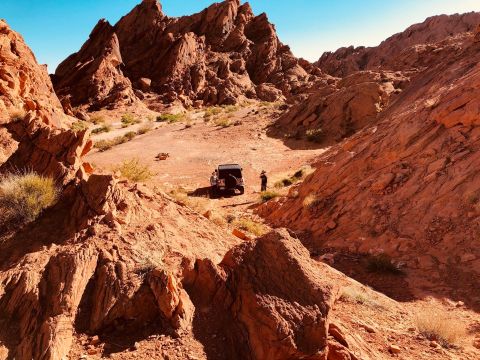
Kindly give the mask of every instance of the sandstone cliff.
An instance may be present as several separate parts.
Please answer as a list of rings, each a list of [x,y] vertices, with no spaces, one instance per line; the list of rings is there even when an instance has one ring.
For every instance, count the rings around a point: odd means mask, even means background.
[[[135,101],[132,88],[141,99],[145,93],[154,93],[163,102],[181,101],[187,105],[233,104],[246,98],[254,98],[271,101],[295,94],[312,79],[311,72],[318,73],[311,65],[294,57],[288,46],[282,44],[277,37],[275,29],[264,13],[255,17],[248,3],[241,5],[239,0],[227,0],[213,5],[201,12],[190,16],[171,18],[163,14],[160,3],[153,0],[144,0],[113,27],[102,20],[93,31],[88,41],[79,52],[66,59],[58,68],[53,78],[56,91],[62,97],[70,97],[73,106],[84,105],[92,109]]]
[[[326,247],[332,247],[354,253],[386,253],[410,271],[423,272],[430,280],[444,281],[457,289],[457,293],[467,292],[480,277],[480,256],[476,230],[480,216],[479,209],[478,147],[480,106],[478,101],[480,46],[473,33],[466,33],[457,44],[457,50],[441,60],[430,64],[429,68],[413,77],[410,84],[378,117],[375,124],[367,127],[329,150],[319,159],[316,172],[297,188],[292,189],[288,198],[266,205],[263,212],[274,224],[308,232],[312,248],[318,251]]]

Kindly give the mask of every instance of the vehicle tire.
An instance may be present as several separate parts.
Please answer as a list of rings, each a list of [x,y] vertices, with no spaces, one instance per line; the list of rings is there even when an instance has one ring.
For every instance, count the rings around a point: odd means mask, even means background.
[[[234,190],[236,188],[237,184],[237,179],[233,176],[227,176],[225,180],[225,184],[227,189],[232,190]]]
[[[236,188],[240,191],[240,195],[243,195],[245,191],[243,186],[240,186]]]

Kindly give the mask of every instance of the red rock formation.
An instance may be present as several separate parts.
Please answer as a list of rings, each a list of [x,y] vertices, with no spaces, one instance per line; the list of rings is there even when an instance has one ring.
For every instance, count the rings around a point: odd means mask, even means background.
[[[64,61],[59,67],[54,77],[55,88],[61,96],[70,96],[73,105],[104,106],[108,103],[117,104],[120,98],[131,99],[124,94],[117,97],[118,87],[124,90],[128,87],[124,74],[132,83],[134,88],[144,91],[149,90],[159,95],[163,101],[170,102],[178,99],[187,104],[233,104],[246,97],[270,100],[294,94],[310,80],[309,72],[315,72],[314,68],[295,58],[289,49],[279,41],[274,28],[265,15],[255,16],[248,4],[240,5],[239,0],[228,0],[211,6],[200,13],[179,18],[169,18],[163,14],[160,4],[156,1],[144,0],[113,27],[104,22],[99,23],[88,41],[81,50]],[[91,87],[90,93],[85,91],[93,82],[103,85]],[[97,70],[101,63],[110,64],[103,66],[108,70]],[[108,58],[116,59],[113,65]]]
[[[92,148],[92,141],[88,139],[89,135],[88,130],[76,133],[73,131],[49,127],[41,122],[31,113],[24,118],[7,124],[6,128],[11,135],[12,139],[19,143],[16,150],[0,168],[0,174],[5,172],[14,171],[32,170],[38,173],[55,178],[59,183],[65,185],[73,180],[78,176],[82,177],[86,173],[81,160],[82,156],[86,155]]]
[[[59,126],[64,116],[61,105],[53,89],[52,84],[45,67],[38,65],[35,57],[20,35],[9,28],[4,21],[0,19],[0,165],[16,150],[16,144],[3,126],[28,112],[45,123]]]
[[[292,136],[301,137],[309,130],[321,131],[322,138],[320,142],[324,145],[341,140],[353,134],[364,127],[374,124],[381,112],[389,105],[391,97],[401,92],[410,79],[398,73],[365,71],[355,73],[341,80],[332,79],[315,91],[305,100],[295,105],[288,111],[280,117],[276,124],[276,128]]]
[[[74,107],[86,103],[90,104],[90,110],[121,104],[129,105],[138,100],[133,92],[130,80],[125,77],[120,69],[123,62],[117,36],[112,26],[106,20],[101,20],[91,33],[90,38],[78,53],[73,54],[57,68],[54,79],[58,95],[67,101],[68,106]],[[73,64],[74,69],[70,68]]]
[[[430,279],[452,282],[459,293],[478,281],[480,274],[480,255],[476,230],[479,225],[478,203],[480,186],[478,172],[480,159],[478,149],[480,107],[478,103],[480,44],[473,41],[474,35],[470,33],[456,53],[431,66],[428,70],[416,76],[411,83],[379,117],[376,125],[365,129],[328,151],[319,159],[316,172],[296,189],[292,189],[290,197],[265,207],[264,214],[275,224],[309,232],[313,247],[317,250],[330,246],[357,253],[385,252],[412,270],[425,272]]]
[[[255,241],[242,244],[229,252],[218,266],[209,261],[198,261],[193,274],[188,275],[186,282],[190,283],[189,290],[197,307],[211,306],[211,313],[203,315],[216,322],[214,332],[226,335],[224,356],[233,359],[296,359],[300,358],[317,359],[327,359],[328,316],[338,291],[330,279],[331,274],[328,269],[319,267],[310,257],[308,252],[299,241],[292,238],[284,230],[271,233]]]
[[[480,13],[471,12],[464,14],[433,16],[422,23],[413,25],[401,33],[395,35],[382,42],[379,46],[370,48],[362,47],[355,48],[351,47],[342,48],[334,52],[328,52],[323,55],[316,64],[326,73],[335,76],[343,77],[360,70],[407,70],[428,66],[429,61],[425,61],[423,57],[439,59],[445,56],[440,54],[447,50],[453,52],[457,49],[455,37],[463,33],[474,31],[480,22]]]

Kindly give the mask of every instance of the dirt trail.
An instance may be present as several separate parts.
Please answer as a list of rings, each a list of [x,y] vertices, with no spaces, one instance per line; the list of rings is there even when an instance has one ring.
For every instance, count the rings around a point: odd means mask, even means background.
[[[86,158],[98,169],[108,171],[126,159],[139,158],[143,163],[148,164],[156,175],[152,181],[154,185],[173,187],[183,186],[190,190],[203,189],[209,186],[209,177],[217,165],[224,163],[238,163],[243,166],[246,185],[246,195],[220,199],[220,206],[233,206],[251,203],[257,200],[260,184],[259,175],[262,170],[266,170],[270,177],[270,186],[274,186],[272,182],[283,174],[293,173],[303,166],[312,162],[324,149],[308,149],[309,145],[299,141],[299,148],[307,148],[307,150],[293,150],[285,145],[282,140],[271,138],[266,135],[266,128],[272,121],[275,110],[267,106],[257,111],[255,107],[250,106],[231,113],[219,115],[219,118],[227,118],[232,125],[226,128],[216,125],[214,120],[207,123],[203,120],[203,113],[191,113],[187,115],[190,119],[191,128],[185,123],[161,124],[159,128],[144,135],[139,136],[127,143],[119,145],[105,152],[94,152]],[[170,158],[165,161],[156,161],[155,157],[162,152],[170,153]],[[120,135],[124,129],[117,129],[108,134],[108,139]]]

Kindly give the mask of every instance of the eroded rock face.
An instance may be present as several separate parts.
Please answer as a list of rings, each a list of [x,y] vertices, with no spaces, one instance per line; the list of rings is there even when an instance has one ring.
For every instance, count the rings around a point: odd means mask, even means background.
[[[297,188],[293,189],[289,197],[266,206],[262,211],[273,223],[309,233],[315,249],[332,246],[356,253],[386,253],[409,269],[426,273],[430,279],[451,281],[456,290],[473,285],[480,275],[480,258],[476,230],[479,225],[478,194],[480,186],[477,171],[479,161],[478,150],[480,108],[478,102],[480,44],[473,41],[474,34],[469,34],[460,50],[416,76],[410,84],[378,118],[376,125],[365,129],[328,151],[319,159],[316,172]],[[453,279],[452,272],[463,278],[461,286],[458,278]],[[464,258],[465,253],[473,255]]]
[[[316,65],[321,68],[324,72],[333,76],[343,77],[360,70],[374,70],[378,69],[391,70],[409,70],[428,66],[434,61],[438,61],[443,58],[445,52],[455,52],[458,48],[457,42],[462,39],[462,34],[475,31],[480,21],[480,13],[471,12],[466,14],[442,15],[429,18],[423,23],[413,25],[401,33],[394,35],[383,42],[377,47],[368,48],[364,47],[351,47],[341,48],[333,53],[329,52],[323,54]]]
[[[53,89],[46,67],[38,65],[34,55],[19,34],[9,28],[5,21],[0,20],[0,165],[15,151],[17,145],[5,128],[4,125],[29,112],[45,124],[60,126],[61,120],[64,116],[62,107]]]
[[[19,171],[32,170],[43,175],[53,177],[60,184],[65,185],[75,179],[76,177],[83,178],[86,172],[81,159],[92,147],[92,141],[88,139],[89,135],[88,130],[76,133],[72,131],[55,128],[46,125],[34,117],[33,113],[29,113],[28,115],[15,121],[11,122],[5,126],[12,138],[19,144],[16,150],[0,168],[0,173],[12,171]]]
[[[255,241],[243,244],[230,251],[218,266],[209,261],[198,261],[192,274],[187,277],[188,288],[193,297],[195,305],[201,308],[210,305],[216,314],[207,315],[217,321],[215,330],[227,336],[225,343],[228,350],[228,357],[234,359],[250,358],[255,359],[293,359],[297,358],[326,359],[327,353],[328,318],[337,290],[328,279],[328,274],[323,273],[310,258],[309,253],[298,240],[291,238],[285,230],[271,233]]]
[[[121,67],[123,63],[118,38],[113,27],[105,20],[101,20],[93,30],[89,39],[78,53],[72,55],[57,68],[54,78],[56,88],[58,93],[64,100],[66,112],[70,106],[75,107],[79,105],[88,103],[91,110],[117,105],[132,105],[138,100],[133,91],[131,81],[124,76]],[[74,69],[70,69],[73,64]]]
[[[240,5],[240,0],[227,0],[213,5],[199,13],[179,18],[169,18],[163,14],[160,4],[156,1],[145,0],[112,27],[103,20],[99,23],[86,43],[79,52],[66,59],[59,67],[54,77],[55,88],[61,96],[71,96],[72,105],[101,106],[114,105],[131,98],[131,83],[135,89],[156,93],[164,103],[179,100],[186,104],[233,104],[245,98],[271,99],[292,95],[310,81],[315,68],[295,58],[288,47],[279,41],[274,27],[268,20],[265,14],[255,16],[248,4]],[[276,90],[265,88],[266,82]],[[145,78],[150,83],[145,87]],[[97,84],[91,88],[88,84]]]
[[[321,131],[321,138],[319,142],[326,144],[339,141],[365,127],[374,124],[380,113],[388,107],[391,98],[401,92],[408,84],[409,78],[399,73],[366,71],[355,73],[343,79],[332,79],[317,90],[305,100],[294,106],[277,120],[277,128],[280,127],[283,132],[296,136],[303,136],[308,130]]]

